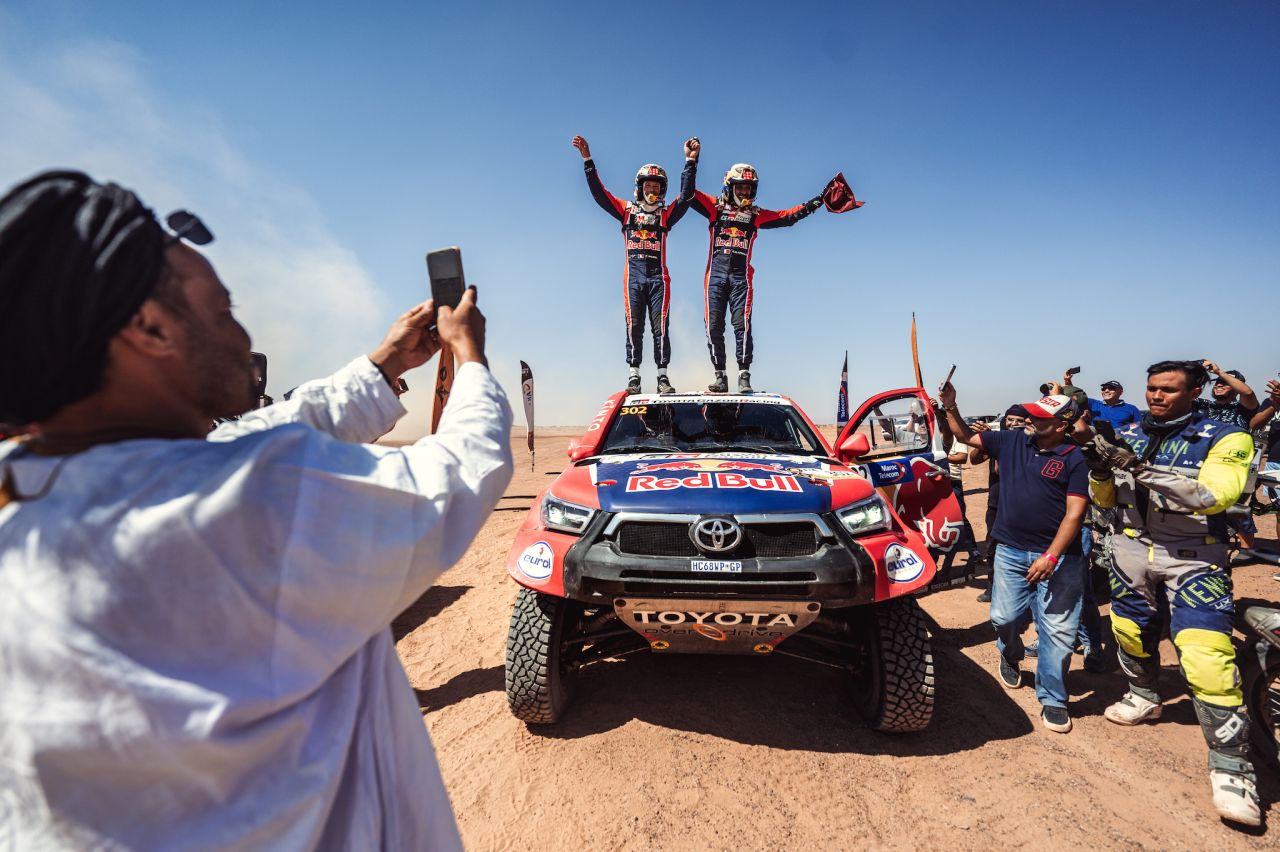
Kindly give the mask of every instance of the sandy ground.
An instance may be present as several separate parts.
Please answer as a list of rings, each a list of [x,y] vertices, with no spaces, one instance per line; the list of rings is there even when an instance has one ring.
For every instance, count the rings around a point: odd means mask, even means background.
[[[939,627],[932,641],[939,687],[934,722],[924,733],[894,736],[869,731],[847,704],[838,671],[789,659],[635,655],[585,671],[566,721],[551,727],[529,728],[509,715],[504,696],[503,649],[516,588],[503,569],[506,553],[533,495],[566,465],[565,448],[576,428],[539,432],[537,469],[531,471],[522,433],[513,437],[518,473],[467,555],[395,623],[398,647],[434,741],[466,845],[472,849],[656,849],[980,847],[1240,849],[1280,845],[1278,832],[1236,830],[1219,821],[1211,810],[1204,742],[1167,641],[1163,649],[1165,714],[1158,724],[1129,729],[1106,722],[1101,710],[1125,692],[1121,675],[1084,673],[1076,655],[1069,680],[1075,729],[1065,737],[1042,729],[1032,687],[1007,692],[996,677],[997,656],[985,605],[975,602],[976,587],[955,589],[923,598],[923,607]],[[1269,565],[1236,568],[1237,598],[1242,604],[1277,599]],[[983,536],[984,467],[965,472],[971,518]],[[1260,769],[1264,802],[1280,800],[1280,780]]]

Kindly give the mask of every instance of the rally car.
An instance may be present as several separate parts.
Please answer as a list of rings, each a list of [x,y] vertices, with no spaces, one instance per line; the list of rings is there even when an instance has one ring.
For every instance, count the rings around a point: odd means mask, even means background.
[[[964,575],[940,576],[934,558],[955,548],[963,519],[952,491],[934,413],[922,388],[884,392],[863,404],[831,445],[795,403],[779,394],[681,394],[658,396],[616,394],[607,400],[582,437],[569,443],[570,465],[536,499],[515,538],[506,567],[520,587],[508,634],[504,678],[512,714],[532,725],[558,722],[571,701],[575,674],[585,665],[634,651],[768,655],[776,651],[842,667],[849,675],[853,706],[876,730],[919,731],[931,721],[934,698],[933,665],[925,619],[915,596],[944,584],[963,581]]]

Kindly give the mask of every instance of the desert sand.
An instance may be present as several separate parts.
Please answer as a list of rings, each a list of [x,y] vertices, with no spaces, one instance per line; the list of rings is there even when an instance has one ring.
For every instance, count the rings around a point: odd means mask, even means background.
[[[1012,848],[1238,849],[1277,846],[1276,832],[1231,828],[1213,814],[1206,772],[1206,748],[1169,643],[1163,645],[1165,713],[1157,724],[1125,729],[1105,721],[1101,710],[1125,692],[1122,675],[1085,673],[1076,655],[1069,680],[1075,729],[1066,736],[1041,727],[1033,688],[1007,691],[998,680],[994,636],[974,585],[925,596],[921,604],[937,626],[932,640],[939,688],[933,724],[924,732],[903,736],[871,732],[847,705],[840,672],[778,655],[765,658],[633,655],[585,670],[566,720],[554,726],[528,727],[508,714],[504,692],[503,651],[516,586],[504,572],[506,553],[532,499],[567,463],[565,447],[578,428],[539,431],[537,467],[531,470],[522,430],[512,436],[517,475],[467,555],[394,623],[398,647],[437,751],[465,844],[472,850],[503,849]],[[1249,565],[1234,570],[1239,607],[1277,599],[1269,565]],[[986,465],[965,471],[970,516],[982,539]],[[1262,766],[1258,768],[1264,805],[1280,797],[1280,782]],[[1262,537],[1269,540],[1275,529],[1267,518]]]

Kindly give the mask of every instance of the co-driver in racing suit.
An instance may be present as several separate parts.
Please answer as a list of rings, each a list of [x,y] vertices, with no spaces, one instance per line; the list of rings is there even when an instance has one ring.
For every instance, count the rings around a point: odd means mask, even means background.
[[[571,141],[582,155],[588,187],[599,206],[621,223],[626,253],[624,269],[624,306],[627,326],[626,355],[629,370],[627,393],[639,393],[641,389],[639,369],[642,359],[642,347],[645,316],[648,312],[657,369],[657,390],[664,395],[675,392],[667,376],[670,353],[669,328],[670,278],[666,265],[666,234],[687,211],[696,185],[696,165],[700,146],[696,137],[685,142],[686,161],[681,177],[681,193],[675,204],[668,207],[664,202],[667,185],[666,171],[656,164],[646,164],[637,172],[633,201],[623,201],[607,191],[601,183],[586,140],[580,134]]]
[[[1223,818],[1255,826],[1261,819],[1252,764],[1248,757],[1249,719],[1242,709],[1242,694],[1231,637],[1234,611],[1224,512],[1238,501],[1247,478],[1254,448],[1251,435],[1239,427],[1212,420],[1191,408],[1208,376],[1199,362],[1159,362],[1148,369],[1147,402],[1151,413],[1116,432],[1118,446],[1101,439],[1084,449],[1091,468],[1091,493],[1097,506],[1117,511],[1117,529],[1113,537],[1111,625],[1117,641],[1119,659],[1131,686],[1124,698],[1104,710],[1108,721],[1132,726],[1162,715],[1156,685],[1160,667],[1158,647],[1166,615],[1162,605],[1166,600],[1170,631],[1209,750],[1209,766],[1214,806]]]
[[[812,214],[824,203],[822,195],[788,209],[779,211],[760,208],[754,202],[758,185],[758,174],[752,166],[740,163],[733,166],[725,175],[722,193],[717,199],[699,191],[693,195],[692,207],[710,221],[710,249],[704,281],[704,314],[709,350],[716,377],[707,390],[723,393],[728,391],[724,338],[726,309],[730,312],[736,343],[735,353],[739,371],[738,388],[739,393],[752,393],[749,373],[753,350],[751,319],[753,296],[753,268],[750,262],[752,249],[758,230],[790,226]]]

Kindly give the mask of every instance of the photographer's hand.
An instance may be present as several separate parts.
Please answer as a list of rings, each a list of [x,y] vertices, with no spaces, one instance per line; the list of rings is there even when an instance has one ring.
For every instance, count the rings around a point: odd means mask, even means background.
[[[412,308],[397,318],[378,347],[368,357],[376,365],[391,384],[405,372],[425,363],[440,350],[440,341],[435,332],[428,330],[437,319],[433,301],[429,300]]]
[[[484,353],[485,335],[485,317],[476,306],[476,288],[472,286],[467,288],[456,308],[441,307],[437,313],[437,328],[440,342],[451,347],[459,365],[473,360],[487,366],[487,361]]]

